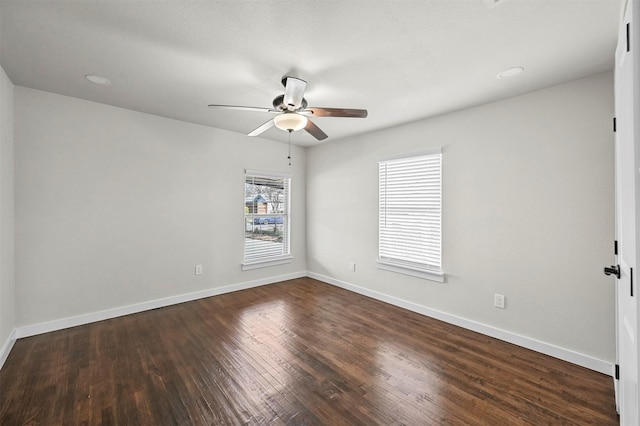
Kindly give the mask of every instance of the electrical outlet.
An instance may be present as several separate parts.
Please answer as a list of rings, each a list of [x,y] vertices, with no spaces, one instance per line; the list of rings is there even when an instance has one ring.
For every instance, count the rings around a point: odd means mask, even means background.
[[[494,305],[495,307],[504,309],[505,307],[505,296],[500,294],[494,294]]]
[[[350,262],[350,263],[349,267],[351,272],[355,272],[356,270],[356,263],[354,262]]]
[[[197,265],[195,265],[195,275],[201,275],[203,272],[203,265],[199,264]]]

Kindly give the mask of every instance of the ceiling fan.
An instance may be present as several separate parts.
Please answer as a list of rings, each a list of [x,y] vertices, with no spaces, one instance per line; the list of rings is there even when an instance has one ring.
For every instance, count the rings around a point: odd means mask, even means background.
[[[246,106],[220,105],[210,104],[209,107],[215,107],[246,111],[267,112],[277,114],[274,118],[266,122],[248,134],[248,136],[257,136],[274,126],[285,131],[291,132],[303,129],[318,140],[323,140],[328,137],[309,117],[338,117],[365,118],[368,114],[367,109],[358,109],[307,107],[307,101],[303,96],[308,82],[295,77],[286,76],[281,80],[285,90],[284,94],[276,97],[272,102],[273,108],[250,107]]]

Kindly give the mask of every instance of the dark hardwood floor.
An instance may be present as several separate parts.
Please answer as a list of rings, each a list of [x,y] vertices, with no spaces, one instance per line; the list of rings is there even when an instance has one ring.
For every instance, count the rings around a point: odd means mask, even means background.
[[[451,424],[492,425],[619,424],[615,410],[612,378],[577,366],[367,298],[311,279],[304,278],[214,297],[18,340],[0,373],[0,425],[116,424],[125,425],[213,424],[362,425],[428,425]]]

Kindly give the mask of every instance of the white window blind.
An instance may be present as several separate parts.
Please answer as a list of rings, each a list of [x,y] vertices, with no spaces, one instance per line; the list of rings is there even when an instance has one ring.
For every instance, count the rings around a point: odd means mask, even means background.
[[[379,262],[407,269],[437,274],[441,274],[441,151],[405,157],[379,161]]]
[[[245,225],[244,264],[246,265],[290,258],[289,217],[290,187],[290,176],[247,170],[245,174],[245,203],[244,207]]]

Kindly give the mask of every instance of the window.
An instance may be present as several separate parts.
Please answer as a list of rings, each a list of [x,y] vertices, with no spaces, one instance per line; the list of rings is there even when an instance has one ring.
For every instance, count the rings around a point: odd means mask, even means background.
[[[245,234],[243,270],[286,263],[291,261],[289,242],[289,211],[290,189],[290,176],[283,174],[246,170],[245,177],[244,234]]]
[[[379,268],[444,282],[441,263],[441,149],[419,154],[379,161],[379,251],[378,264]]]

